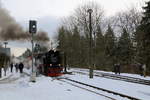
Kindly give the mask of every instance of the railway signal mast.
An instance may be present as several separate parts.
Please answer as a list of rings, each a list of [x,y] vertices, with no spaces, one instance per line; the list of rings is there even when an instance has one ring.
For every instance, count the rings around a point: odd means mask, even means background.
[[[34,67],[34,62],[33,58],[34,58],[33,54],[34,42],[34,34],[36,33],[37,29],[37,22],[34,20],[30,20],[29,23],[29,33],[31,33],[32,37],[31,44],[32,42],[32,73],[30,81],[33,82],[37,81],[35,80],[36,74],[36,73],[33,67]]]

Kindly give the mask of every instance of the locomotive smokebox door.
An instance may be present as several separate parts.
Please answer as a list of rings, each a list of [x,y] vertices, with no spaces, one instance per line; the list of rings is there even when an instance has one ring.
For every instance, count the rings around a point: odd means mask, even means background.
[[[29,33],[36,33],[37,29],[37,22],[34,20],[30,20],[29,23]]]

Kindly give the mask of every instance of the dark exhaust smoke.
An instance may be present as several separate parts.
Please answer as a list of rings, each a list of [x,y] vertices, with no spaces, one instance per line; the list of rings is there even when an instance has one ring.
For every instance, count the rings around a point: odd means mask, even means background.
[[[35,41],[40,41],[38,40],[43,41],[49,41],[49,38],[46,32],[42,31],[39,31],[35,37]]]
[[[10,16],[7,10],[1,7],[1,4],[0,7],[0,40],[4,41],[11,40],[15,41],[16,40],[23,41],[27,41],[31,40],[31,34],[28,32],[24,31],[22,27],[13,19],[14,18]],[[46,32],[44,32],[40,31],[42,32],[37,32],[37,34],[35,34],[35,40],[37,41],[41,41],[45,42],[49,41],[49,38]]]

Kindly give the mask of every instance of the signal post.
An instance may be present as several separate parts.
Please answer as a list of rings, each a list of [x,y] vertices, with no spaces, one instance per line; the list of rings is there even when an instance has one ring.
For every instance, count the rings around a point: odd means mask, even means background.
[[[33,54],[34,42],[34,34],[36,34],[37,28],[37,22],[34,20],[30,20],[29,23],[29,33],[31,33],[32,37],[31,44],[32,42],[32,74],[30,78],[31,83],[32,82],[36,82],[36,72],[34,66],[34,58]]]

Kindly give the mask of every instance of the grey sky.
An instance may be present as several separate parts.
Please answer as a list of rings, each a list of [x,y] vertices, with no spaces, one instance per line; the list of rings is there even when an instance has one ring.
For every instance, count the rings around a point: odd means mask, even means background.
[[[78,6],[86,3],[90,1],[94,1],[100,4],[104,10],[105,11],[105,15],[110,16],[115,14],[116,12],[123,11],[131,7],[132,6],[136,6],[139,10],[143,5],[144,1],[149,1],[147,0],[0,0],[2,4],[3,7],[7,9],[12,17],[26,29],[28,28],[28,21],[31,19],[36,19],[38,22],[38,29],[48,32],[49,36],[50,37],[54,36],[54,35],[62,17],[71,15],[73,13],[74,9],[78,7]]]
[[[143,2],[143,1],[147,1],[149,0],[1,0],[3,7],[7,9],[9,12],[16,20],[17,21],[27,28],[28,26],[26,25],[28,20],[32,19],[36,19],[39,21],[39,25],[39,29],[45,30],[51,33],[48,34],[52,34],[52,31],[53,33],[55,28],[51,25],[57,26],[59,22],[59,18],[71,15],[72,12],[73,14],[74,9],[78,6],[82,4],[84,4],[90,1],[94,1],[100,4],[104,9],[107,16],[115,14],[117,12],[125,10],[132,6],[136,6],[136,7],[140,8]],[[46,28],[49,26],[51,26],[49,29]],[[41,24],[42,24],[45,26],[40,25]],[[45,23],[45,25],[43,24]]]
[[[8,9],[10,11],[11,15],[18,19],[19,20],[23,20],[33,18],[38,18],[44,16],[55,16],[59,17],[62,16],[66,16],[70,14],[77,6],[88,2],[89,1],[94,1],[100,4],[105,10],[108,16],[118,11],[124,10],[132,5],[136,5],[136,7],[140,5],[144,1],[149,1],[147,0],[1,0],[4,7]]]

